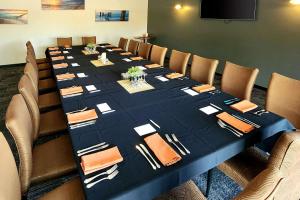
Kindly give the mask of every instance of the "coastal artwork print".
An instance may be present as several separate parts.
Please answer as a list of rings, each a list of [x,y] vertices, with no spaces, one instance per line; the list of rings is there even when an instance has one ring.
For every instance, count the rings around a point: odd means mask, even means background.
[[[129,11],[127,10],[96,10],[95,17],[95,21],[98,22],[110,22],[125,21],[129,21]]]
[[[27,24],[28,22],[28,10],[10,9],[0,9],[0,24]]]
[[[85,0],[41,0],[42,2],[42,9],[45,10],[84,10],[85,8]]]

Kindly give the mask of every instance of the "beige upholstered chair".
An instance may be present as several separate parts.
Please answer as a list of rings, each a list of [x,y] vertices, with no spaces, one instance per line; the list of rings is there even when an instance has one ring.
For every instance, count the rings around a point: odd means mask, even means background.
[[[72,37],[68,37],[66,38],[57,38],[57,45],[60,47],[71,47],[72,45]]]
[[[0,149],[1,153],[0,166],[0,200],[20,200],[22,199],[20,179],[15,161],[11,150],[5,138],[0,131]],[[48,193],[41,198],[43,200],[52,200],[56,199],[73,200],[83,200],[84,196],[81,184],[79,178],[73,179],[52,191]],[[23,191],[23,195],[27,195],[24,193],[27,191]]]
[[[152,47],[150,59],[152,62],[160,65],[163,66],[164,64],[165,57],[167,52],[167,48],[163,47],[160,47],[156,45],[153,45]]]
[[[193,58],[191,69],[191,75],[190,73],[191,79],[192,79],[201,83],[206,84],[213,85],[215,73],[218,65],[219,61],[214,59],[210,59],[194,55]]]
[[[137,54],[137,51],[139,46],[139,42],[134,40],[130,40],[129,43],[128,48],[128,52],[130,52],[135,55]]]
[[[152,45],[153,44],[145,43],[140,43],[139,46],[138,51],[138,55],[142,57],[143,57],[143,58],[148,60],[149,58],[150,53]]]
[[[273,72],[269,85],[266,100],[266,109],[277,114],[286,118],[298,129],[300,129],[300,81],[287,77],[281,75]]]
[[[221,84],[221,89],[222,91],[230,94],[241,99],[251,100],[251,96],[253,87],[255,83],[259,70],[256,68],[250,68],[241,66],[228,62],[226,62],[225,68],[223,74]]]
[[[90,44],[88,43],[96,44],[96,36],[92,36],[88,37],[82,37],[82,44],[85,45]]]
[[[52,74],[51,69],[41,70],[39,70],[39,68],[35,60],[31,54],[27,54],[26,59],[26,63],[31,63],[33,66],[38,72],[38,76],[40,80],[45,79],[51,78]]]
[[[18,88],[20,93],[24,92],[20,89],[25,88],[29,90],[31,90],[30,91],[38,105],[39,108],[41,112],[48,111],[54,108],[56,108],[60,106],[61,104],[60,98],[58,93],[56,92],[52,92],[40,95],[38,95],[37,85],[33,85],[33,82],[28,75],[29,74],[26,74],[22,76]]]
[[[63,110],[60,108],[53,110],[40,114],[39,108],[36,100],[34,96],[35,92],[35,88],[33,88],[33,84],[29,84],[29,77],[25,75],[21,79],[18,86],[20,94],[22,95],[25,100],[31,115],[32,120],[33,118],[34,139],[35,141],[38,137],[42,136],[59,133],[65,131],[67,128],[67,122]]]
[[[29,41],[28,40],[26,44],[27,50],[27,52],[33,55],[34,59],[36,60],[36,62],[39,66],[40,70],[46,69],[50,68],[50,65],[48,65],[49,60],[47,58],[37,59],[36,56],[34,48],[31,42]]]
[[[119,41],[118,47],[124,49],[122,50],[126,51],[127,43],[128,43],[128,39],[121,37]]]
[[[38,73],[37,69],[33,67],[31,63],[27,63],[25,66],[24,71],[24,73],[28,75],[35,86],[38,86],[38,90],[40,94],[55,90],[56,88],[56,83],[54,79],[50,78],[51,79],[47,79],[39,80],[38,77]]]
[[[25,101],[21,94],[13,96],[13,97],[7,109],[6,116],[6,126],[12,136],[15,140],[20,159],[19,172],[21,183],[21,189],[22,193],[26,193],[31,183],[36,183],[61,176],[74,170],[76,167],[75,163],[73,159],[71,142],[69,136],[65,135],[40,145],[36,145],[33,149],[34,130],[31,117]]]
[[[175,50],[172,50],[172,51],[169,63],[169,68],[174,71],[182,74],[185,75],[186,71],[186,69],[189,59],[191,55],[190,53],[186,53]]]

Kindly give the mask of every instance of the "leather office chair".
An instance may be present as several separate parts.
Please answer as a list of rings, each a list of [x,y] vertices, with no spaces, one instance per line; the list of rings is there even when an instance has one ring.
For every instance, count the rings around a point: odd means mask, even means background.
[[[34,126],[33,127],[34,131],[34,135],[33,139],[35,140],[39,137],[62,132],[66,130],[67,128],[67,121],[64,113],[62,109],[60,108],[43,113],[40,113],[38,105],[34,96],[35,89],[34,89],[32,84],[29,84],[29,77],[25,75],[21,79],[18,86],[20,94],[22,95],[29,109]]]
[[[137,54],[137,51],[139,46],[139,42],[134,40],[130,40],[129,43],[128,48],[128,52],[130,52],[135,55]]]
[[[71,47],[72,45],[72,37],[68,37],[66,38],[57,38],[57,45],[60,47]]]
[[[257,68],[250,68],[241,66],[228,62],[226,62],[225,68],[223,74],[221,82],[221,89],[222,91],[230,94],[241,99],[251,100],[251,96],[253,88],[254,85],[259,71]]]
[[[22,200],[22,195],[26,196],[26,191],[21,191],[21,186],[20,179],[15,161],[11,150],[5,138],[0,131],[0,149],[1,153],[0,166],[0,199],[7,200]],[[81,184],[79,179],[75,178],[41,197],[40,200],[85,200]]]
[[[76,165],[73,159],[71,142],[69,136],[65,135],[49,141],[40,145],[36,145],[33,149],[34,130],[32,120],[24,98],[19,94],[14,95],[7,109],[5,122],[7,128],[14,139],[15,140],[20,159],[19,172],[21,184],[21,190],[23,194],[26,193],[31,183],[32,184],[37,183],[58,177],[71,172],[76,169]]]
[[[92,43],[90,44],[96,44],[96,36],[91,36],[89,37],[82,37],[82,44],[85,45]]]
[[[31,63],[33,66],[38,72],[38,76],[40,80],[45,79],[51,78],[52,74],[52,73],[51,69],[39,70],[39,68],[34,58],[31,54],[27,53],[26,59],[26,63]]]
[[[214,59],[210,59],[194,55],[193,58],[191,69],[191,75],[190,73],[191,79],[192,79],[201,83],[206,84],[213,85],[215,73],[218,65],[219,63],[219,61]]]
[[[146,43],[140,43],[139,45],[138,52],[138,56],[144,57],[143,58],[148,60],[149,58],[150,53],[152,46],[152,44]]]
[[[266,109],[281,116],[286,118],[298,129],[300,129],[300,81],[281,75],[277,73],[273,73],[269,85],[266,100]]]
[[[128,43],[128,39],[121,37],[119,41],[118,47],[124,49],[122,50],[126,51],[127,43]]]
[[[40,111],[43,112],[48,111],[55,108],[59,107],[61,104],[60,98],[58,93],[56,92],[52,92],[40,95],[38,95],[37,85],[33,85],[33,83],[31,79],[29,78],[28,74],[26,74],[21,77],[18,88],[20,93],[22,94],[23,92],[23,88],[30,90],[30,91],[38,105]]]
[[[185,75],[188,62],[191,55],[190,53],[186,53],[175,50],[172,50],[172,51],[169,63],[169,68],[174,71],[182,74]]]
[[[156,46],[158,45],[153,45],[152,48],[151,52],[150,61],[152,61],[152,62],[160,65],[163,66],[164,64],[165,57],[168,49],[164,47]]]

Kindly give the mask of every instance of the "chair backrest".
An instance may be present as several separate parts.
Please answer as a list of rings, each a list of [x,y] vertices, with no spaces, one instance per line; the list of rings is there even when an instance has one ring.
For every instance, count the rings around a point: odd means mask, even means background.
[[[130,52],[135,55],[137,54],[138,46],[139,46],[139,42],[134,40],[130,40],[129,43],[128,48],[128,52]]]
[[[300,129],[300,81],[287,77],[281,75],[273,72],[269,85],[266,100],[266,109],[277,114],[282,116],[286,118],[298,129]]]
[[[148,60],[149,58],[150,53],[152,45],[153,44],[147,43],[140,43],[139,46],[138,51],[138,55],[142,57],[143,57],[143,58]]]
[[[33,123],[33,133],[32,131],[33,136],[33,140],[35,140],[38,138],[38,134],[40,121],[40,115],[37,98],[36,95],[36,91],[28,75],[23,75],[20,80],[18,86],[19,93],[22,95],[25,101],[30,113]]]
[[[256,68],[250,68],[241,66],[228,62],[226,62],[225,68],[223,74],[221,84],[221,90],[234,96],[242,99],[251,100],[251,96],[253,87],[255,83],[259,70]]]
[[[33,56],[35,60],[36,58],[36,57],[33,45],[32,44],[30,41],[27,41],[26,46],[27,48],[27,52],[31,53]]]
[[[39,82],[38,74],[38,70],[36,68],[35,69],[31,63],[26,63],[25,67],[24,68],[24,74],[28,75],[28,76],[32,82],[33,86],[34,84],[35,90],[36,91],[38,91],[38,80]]]
[[[26,61],[26,63],[31,63],[33,67],[37,69],[38,71],[38,66],[36,60],[37,59],[34,59],[33,55],[29,52],[27,52]]]
[[[29,111],[25,102],[22,95],[18,94],[13,96],[11,101],[7,109],[6,116],[6,126],[15,141],[19,156],[20,160],[19,168],[19,172],[21,187],[22,194],[26,193],[30,184],[30,180],[32,173],[32,146],[33,142],[32,137],[33,128]]]
[[[190,73],[191,79],[192,79],[201,83],[206,84],[213,85],[215,73],[218,65],[219,61],[214,59],[210,59],[194,55],[193,58],[191,69],[191,75]]]
[[[186,53],[175,50],[172,50],[172,51],[169,63],[169,67],[170,69],[182,74],[185,75],[188,62],[191,55],[190,53]]]
[[[88,37],[82,37],[82,44],[85,45],[90,44],[88,43],[96,44],[96,36],[92,36]]]
[[[21,200],[21,188],[17,168],[14,157],[10,148],[2,132],[0,132],[0,150],[1,154],[0,165],[0,199],[3,200]]]
[[[57,44],[59,47],[68,46],[72,46],[72,37],[68,37],[66,38],[57,38]]]
[[[247,186],[244,191],[239,194],[235,199],[245,199],[250,200],[254,199],[265,200],[299,199],[300,195],[300,139],[300,132],[295,132],[293,133],[288,133],[282,134],[276,143],[272,150],[270,157],[268,161],[268,167],[253,179]]]
[[[162,67],[164,64],[164,62],[167,51],[167,48],[158,46],[157,45],[153,45],[152,47],[150,59],[153,63],[160,64]]]
[[[119,41],[118,47],[124,49],[122,50],[126,51],[127,43],[128,43],[128,39],[121,37]]]

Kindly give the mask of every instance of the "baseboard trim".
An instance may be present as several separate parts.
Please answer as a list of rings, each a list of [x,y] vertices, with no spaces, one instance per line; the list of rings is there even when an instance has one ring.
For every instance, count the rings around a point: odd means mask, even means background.
[[[0,68],[5,68],[12,67],[16,67],[22,65],[23,66],[27,63],[19,63],[15,64],[3,65],[0,65]]]

